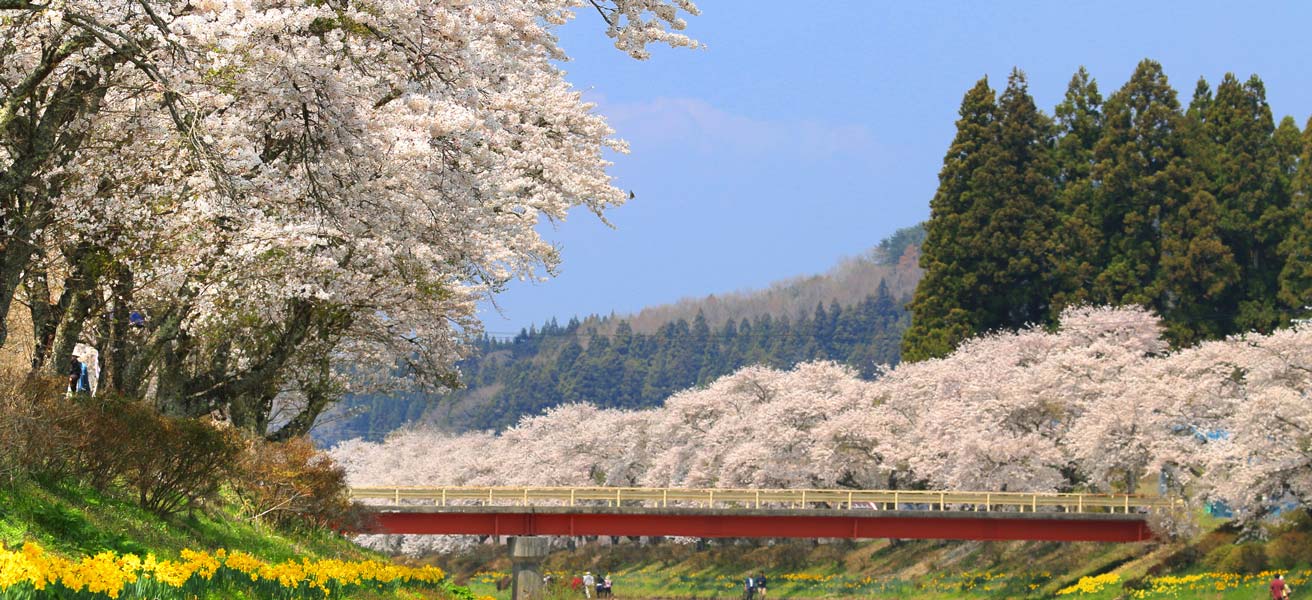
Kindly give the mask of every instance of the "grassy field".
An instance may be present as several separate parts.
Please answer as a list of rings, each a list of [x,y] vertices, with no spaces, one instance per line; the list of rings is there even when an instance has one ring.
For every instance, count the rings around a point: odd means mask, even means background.
[[[240,518],[229,504],[210,505],[166,520],[141,509],[128,499],[99,493],[87,487],[31,481],[0,487],[0,599],[109,598],[114,594],[93,591],[93,586],[124,578],[121,573],[141,573],[121,588],[123,598],[179,599],[350,598],[473,599],[468,591],[441,581],[434,584],[387,579],[400,572],[387,557],[367,551],[332,531],[307,526],[276,528]],[[24,572],[60,573],[61,585],[45,584],[44,590],[23,582]],[[132,570],[124,565],[150,564],[163,563],[164,568]],[[71,592],[65,584],[70,578],[83,588]],[[362,574],[354,583],[340,584]]]
[[[769,598],[882,598],[943,599],[1080,598],[1102,600],[1145,598],[1213,600],[1261,599],[1276,571],[1282,572],[1295,590],[1312,589],[1312,553],[1309,518],[1302,513],[1272,524],[1257,542],[1218,519],[1204,518],[1204,532],[1188,542],[1125,544],[924,541],[816,544],[805,542],[712,544],[702,548],[673,544],[649,546],[627,543],[610,546],[592,544],[552,553],[545,566],[558,584],[551,592],[552,600],[574,600],[583,594],[568,589],[567,581],[586,570],[613,577],[615,598],[651,598],[678,599],[741,598],[742,579],[749,574],[764,572],[770,581]],[[459,564],[447,563],[476,594],[509,600],[509,592],[495,587],[510,568],[502,550],[486,545],[467,564],[480,564],[478,570],[463,571]]]
[[[1053,597],[1110,600],[1121,598],[1168,598],[1184,600],[1233,600],[1263,598],[1274,572],[1263,572],[1244,575],[1204,572],[1147,578],[1128,587],[1119,575],[1089,577],[1064,588],[1054,589],[1047,585],[1054,579],[1051,573],[968,572],[934,575],[913,579],[858,577],[837,573],[802,572],[771,575],[769,598],[898,598],[915,599],[1046,598]],[[660,598],[741,599],[741,582],[735,577],[712,573],[670,575],[649,567],[612,573],[616,598]],[[492,572],[471,580],[470,587],[474,594],[508,600],[510,592],[495,590],[495,580],[502,573]],[[1305,569],[1287,573],[1286,578],[1296,591],[1304,589],[1312,573]],[[554,600],[571,600],[584,595],[559,585],[549,596]]]
[[[49,550],[72,556],[93,554],[103,551],[143,555],[176,556],[182,549],[239,549],[270,561],[282,561],[295,558],[333,557],[350,560],[379,558],[330,531],[306,527],[289,531],[276,529],[245,521],[223,506],[194,511],[166,520],[141,509],[130,500],[105,495],[85,487],[27,482],[12,487],[0,486],[0,542],[9,547],[18,547],[25,541],[35,541]]]

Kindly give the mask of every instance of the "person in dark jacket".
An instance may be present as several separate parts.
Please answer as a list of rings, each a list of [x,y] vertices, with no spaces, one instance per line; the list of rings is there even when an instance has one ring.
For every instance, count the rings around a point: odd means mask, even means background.
[[[762,600],[766,597],[768,582],[762,571],[756,575],[754,582],[755,593],[756,592]]]
[[[79,391],[79,385],[83,378],[84,366],[75,355],[71,360],[70,366],[68,372],[68,387],[67,391],[70,396]]]

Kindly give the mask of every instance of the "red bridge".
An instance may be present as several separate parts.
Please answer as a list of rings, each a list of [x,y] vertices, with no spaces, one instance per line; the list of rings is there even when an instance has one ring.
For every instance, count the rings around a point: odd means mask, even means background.
[[[369,505],[373,513],[368,533],[421,534],[461,534],[523,536],[682,536],[712,538],[874,538],[1136,542],[1152,539],[1146,520],[1149,512],[1170,506],[1170,502],[1157,497],[1120,495],[854,490],[660,489],[642,488],[353,488],[352,495],[356,499],[386,503]]]
[[[510,536],[513,600],[538,600],[543,596],[540,564],[549,551],[548,536],[640,536],[846,538],[935,538],[940,539],[1135,542],[1152,538],[1145,519],[1151,511],[1173,506],[1160,498],[1124,495],[848,490],[764,490],[613,488],[353,488],[352,497],[367,502],[373,513],[368,533],[409,534],[468,534]]]

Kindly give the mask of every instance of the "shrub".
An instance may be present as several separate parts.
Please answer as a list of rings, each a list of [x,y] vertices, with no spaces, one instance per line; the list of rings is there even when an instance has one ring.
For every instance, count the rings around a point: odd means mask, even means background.
[[[58,477],[68,473],[73,455],[73,449],[79,418],[73,408],[74,403],[63,396],[62,383],[55,379],[36,376],[30,377],[13,372],[0,372],[0,449],[0,483],[9,483],[33,475],[42,475]]]
[[[1267,556],[1273,566],[1286,569],[1301,565],[1312,563],[1312,535],[1302,531],[1288,531],[1279,535],[1268,543],[1266,548]]]
[[[173,514],[191,506],[195,501],[213,496],[221,483],[232,471],[242,449],[236,433],[199,420],[166,417],[144,403],[109,398],[85,400],[81,407],[84,430],[78,445],[79,476],[100,489],[122,482],[132,491],[143,508],[161,515]]]
[[[316,449],[307,438],[297,438],[284,442],[248,441],[238,465],[233,471],[233,488],[242,500],[243,510],[249,518],[270,520],[282,524],[296,519],[316,525],[348,526],[355,520],[347,491],[345,471],[333,462],[327,454]]]
[[[1262,545],[1253,543],[1218,547],[1204,558],[1204,564],[1217,571],[1232,573],[1257,573],[1263,571],[1267,565],[1267,557]]]

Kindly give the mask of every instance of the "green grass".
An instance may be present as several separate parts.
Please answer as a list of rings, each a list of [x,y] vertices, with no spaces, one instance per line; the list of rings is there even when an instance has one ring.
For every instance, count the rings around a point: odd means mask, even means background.
[[[332,557],[351,560],[380,557],[327,530],[305,527],[288,531],[246,521],[235,514],[228,505],[212,506],[164,519],[141,509],[128,499],[100,493],[91,488],[63,483],[26,482],[11,486],[0,486],[0,543],[14,548],[26,541],[34,541],[51,551],[71,556],[88,555],[107,550],[118,553],[153,554],[163,557],[175,557],[184,547],[195,550],[240,549],[272,563],[302,557]]]
[[[362,548],[332,531],[306,526],[281,529],[240,518],[230,502],[211,505],[165,519],[139,508],[131,499],[68,483],[30,481],[0,488],[0,544],[11,549],[33,541],[49,552],[74,559],[105,551],[142,556],[152,554],[162,560],[177,560],[182,549],[204,551],[241,550],[272,564],[301,559],[388,560],[385,556]],[[187,586],[177,596],[204,600],[302,597],[302,592],[286,592],[276,585],[244,581],[243,577],[229,577],[226,584],[220,578]],[[445,586],[441,589],[413,586],[399,590],[393,586],[378,590],[358,588],[331,597],[364,600],[387,598],[450,599],[461,593]],[[0,591],[0,598],[26,597],[35,592],[12,589]],[[71,597],[100,598],[105,597],[83,593]],[[51,597],[39,594],[31,598]]]
[[[1218,519],[1206,519],[1201,533],[1189,543],[1101,544],[1088,543],[958,542],[945,541],[838,543],[712,544],[701,551],[689,546],[584,546],[572,551],[559,551],[548,558],[547,569],[562,583],[585,570],[611,574],[618,598],[740,598],[742,577],[763,570],[771,580],[770,598],[884,598],[933,599],[1074,598],[1101,600],[1144,598],[1171,598],[1187,600],[1233,600],[1263,597],[1273,571],[1226,567],[1218,558],[1239,539],[1238,531]],[[1275,520],[1268,528],[1268,544],[1259,544],[1270,557],[1268,564],[1282,564],[1290,555],[1275,550],[1282,534],[1312,531],[1312,517]],[[494,581],[510,567],[502,555],[484,551],[478,563],[501,573],[491,576],[470,576],[468,582],[473,593],[508,600],[509,591],[496,591]],[[1282,571],[1296,590],[1312,590],[1312,572],[1305,557],[1296,559],[1297,568]],[[1106,572],[1116,579],[1100,589],[1057,596],[1059,591]],[[551,600],[575,600],[583,594],[559,588]],[[1246,573],[1237,577],[1223,574],[1228,569]],[[1196,580],[1171,579],[1200,574]]]

